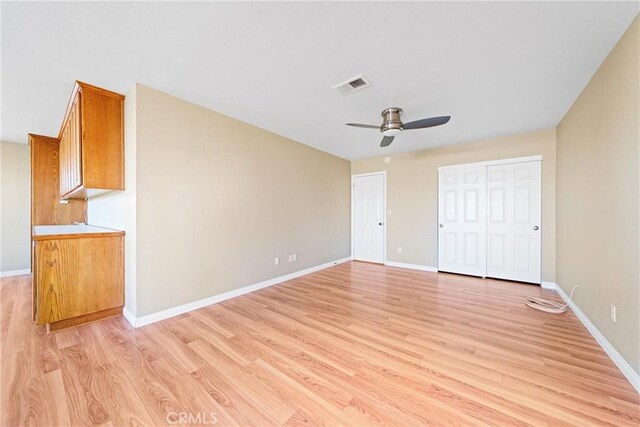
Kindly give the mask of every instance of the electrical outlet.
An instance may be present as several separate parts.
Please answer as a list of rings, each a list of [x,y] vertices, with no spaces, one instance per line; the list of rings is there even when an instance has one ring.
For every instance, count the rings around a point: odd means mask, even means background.
[[[610,309],[610,313],[611,319],[615,324],[616,320],[616,306],[612,304],[611,304]]]
[[[397,253],[400,254],[402,253],[402,249],[401,247],[397,247]]]
[[[292,258],[293,262],[296,262],[297,258],[297,256],[294,252],[294,254],[292,254]]]
[[[280,262],[279,257],[275,257],[274,260],[274,265],[277,265],[275,266],[279,265]]]

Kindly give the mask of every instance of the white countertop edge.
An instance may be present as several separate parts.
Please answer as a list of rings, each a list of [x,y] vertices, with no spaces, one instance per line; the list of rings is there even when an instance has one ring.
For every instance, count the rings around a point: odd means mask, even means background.
[[[84,224],[74,224],[72,225],[39,225],[33,227],[33,235],[36,236],[64,235],[69,234],[85,234],[108,233],[117,233],[123,231],[108,228]]]

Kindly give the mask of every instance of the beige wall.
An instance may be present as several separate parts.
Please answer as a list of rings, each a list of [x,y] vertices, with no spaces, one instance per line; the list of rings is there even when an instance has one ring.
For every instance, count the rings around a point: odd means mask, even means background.
[[[574,298],[576,303],[598,329],[636,371],[640,373],[640,316],[639,229],[640,89],[640,23],[637,17],[633,24],[618,43],[558,126],[557,131],[557,283],[567,294],[574,285],[579,285]],[[617,323],[610,320],[610,304],[617,305]]]
[[[137,315],[142,316],[296,271],[350,256],[350,167],[347,161],[144,86],[137,85]],[[297,253],[297,263],[288,263],[287,256]],[[273,265],[275,256],[280,256],[280,266]]]
[[[25,144],[20,144],[1,142],[0,149],[0,272],[30,269],[30,163],[29,146]]]
[[[554,282],[555,276],[555,129],[531,133],[484,140],[432,149],[393,155],[389,164],[385,164],[383,157],[354,161],[351,168],[352,174],[356,174],[387,170],[387,208],[392,214],[387,218],[387,260],[392,261],[433,267],[437,267],[437,168],[441,166],[536,155],[543,155],[542,168],[542,280]],[[402,247],[402,254],[397,254],[397,247]]]
[[[136,298],[136,260],[137,256],[136,245],[136,166],[137,162],[136,149],[136,85],[134,85],[126,95],[124,104],[125,150],[125,191],[110,192],[98,197],[89,199],[87,205],[87,220],[89,224],[101,226],[125,231],[125,311],[133,316],[137,315]]]

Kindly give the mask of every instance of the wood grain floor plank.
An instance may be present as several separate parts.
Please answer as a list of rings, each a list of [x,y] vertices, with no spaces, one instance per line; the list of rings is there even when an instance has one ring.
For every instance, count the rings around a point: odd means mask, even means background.
[[[104,405],[106,402],[101,401],[95,392],[96,389],[105,386],[101,383],[102,379],[93,374],[89,359],[82,348],[76,344],[75,345],[67,346],[59,350],[61,363],[61,369],[67,404],[72,425],[82,425],[103,424],[110,421],[109,415]]]
[[[52,396],[64,396],[65,392],[61,371],[57,369],[30,379],[28,395],[28,410],[27,425],[62,426],[70,425],[70,419],[66,404],[61,404],[51,405],[50,400]]]
[[[240,393],[248,397],[253,403],[262,408],[269,408],[269,415],[275,419],[279,425],[287,421],[298,408],[286,400],[280,399],[272,389],[261,381],[252,372],[244,370],[242,366],[234,363],[227,363],[228,359],[216,349],[212,347],[209,343],[203,340],[199,340],[188,344],[201,356],[210,363],[209,364],[217,369],[227,382],[233,383]]]
[[[108,343],[97,324],[93,323],[92,324],[84,325],[76,328],[77,332],[77,340],[80,347],[87,356],[92,367],[98,367],[109,364],[117,359],[116,358]]]
[[[1,404],[0,419],[0,425],[5,426],[16,426],[26,424],[28,415],[29,403],[29,394],[30,376],[29,357],[22,351],[9,351],[3,352],[2,359],[2,364],[0,374],[0,400]]]
[[[640,426],[639,396],[571,311],[558,316],[534,311],[522,304],[526,296],[541,296],[561,301],[555,292],[517,283],[349,262],[135,330],[122,316],[50,334],[30,321],[31,277],[0,278],[1,425],[165,425],[177,423],[204,424],[215,416],[216,425],[268,426],[353,425],[427,425]]]
[[[148,426],[153,424],[151,416],[138,395],[123,369],[116,360],[92,368],[92,374],[98,379],[94,384],[93,391],[105,407],[109,415],[110,421],[117,426]]]
[[[253,402],[236,388],[234,383],[230,382],[213,367],[208,364],[191,373],[192,376],[200,385],[224,410],[228,414],[240,425],[252,425],[259,426],[278,425],[277,421],[269,415],[267,410],[264,410]]]
[[[7,331],[2,353],[24,352],[27,356],[30,350],[31,336],[31,298],[29,293],[23,292],[15,292],[12,297],[11,317],[6,327]],[[8,281],[15,286],[19,286],[24,289],[27,285],[26,276],[19,276]]]
[[[54,334],[47,334],[46,326],[31,328],[30,359],[30,376],[34,377],[54,371],[60,368],[60,363],[57,343]]]
[[[9,277],[0,279],[1,284],[0,289],[0,358],[7,347],[6,342],[9,328],[12,322],[13,309],[16,299],[16,295],[25,287],[18,284],[19,276]]]
[[[174,357],[187,372],[190,373],[194,372],[203,367],[206,366],[206,361],[203,359],[194,351],[190,347],[186,345],[176,336],[169,330],[158,324],[153,324],[144,329],[150,337],[155,340],[166,349],[167,353]]]
[[[181,372],[181,366],[169,354],[151,363],[158,379],[162,383],[168,388],[185,407],[185,413],[197,418],[202,419],[209,417],[216,420],[216,425],[227,426],[235,426],[239,424],[215,401],[212,396],[207,393],[191,375],[185,371]],[[172,419],[169,415],[166,419]]]
[[[118,362],[129,379],[152,419],[155,425],[164,425],[168,423],[167,417],[171,414],[178,414],[186,411],[185,407],[166,386],[159,381],[159,377],[151,365],[152,360],[158,360],[150,354],[143,354],[142,350],[147,348],[143,346],[138,347],[137,338],[132,331],[115,319],[110,319],[99,323],[100,328],[115,354]]]

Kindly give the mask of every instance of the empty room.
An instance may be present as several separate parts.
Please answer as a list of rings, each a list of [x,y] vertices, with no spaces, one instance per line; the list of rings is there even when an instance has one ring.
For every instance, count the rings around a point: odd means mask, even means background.
[[[4,2],[0,6],[0,426],[422,426],[640,426],[640,1],[505,2],[269,1],[171,2]]]

